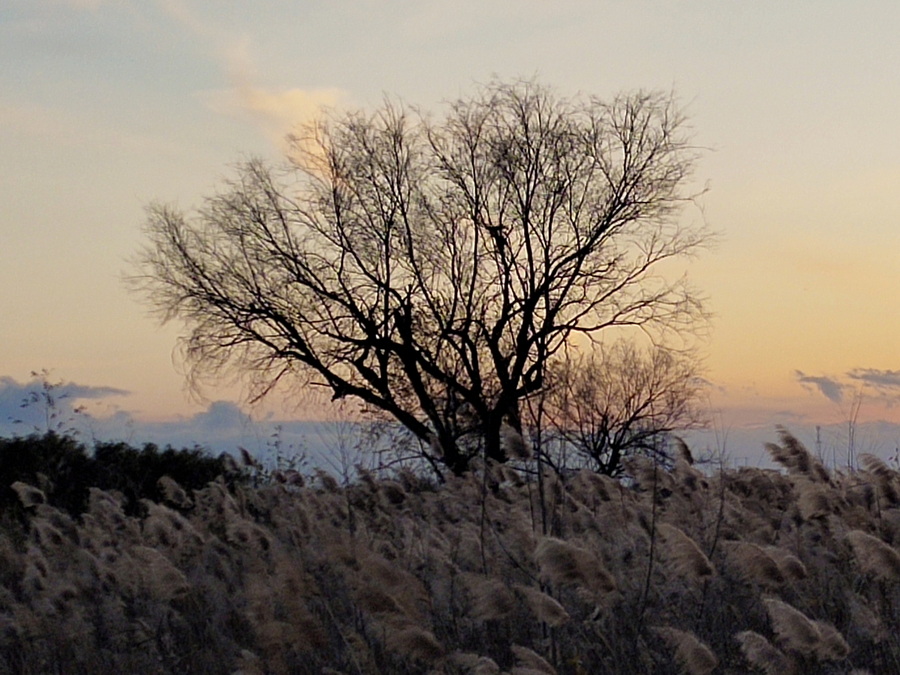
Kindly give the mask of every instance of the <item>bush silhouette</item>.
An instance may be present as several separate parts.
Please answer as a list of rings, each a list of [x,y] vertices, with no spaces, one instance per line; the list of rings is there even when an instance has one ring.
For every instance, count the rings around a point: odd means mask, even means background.
[[[131,515],[136,513],[141,499],[160,501],[163,497],[157,481],[167,475],[188,491],[199,489],[225,472],[222,458],[209,456],[201,447],[178,449],[170,447],[160,450],[155,444],[147,444],[138,449],[123,442],[97,443],[92,452],[75,438],[50,431],[42,435],[35,434],[25,437],[0,438],[0,476],[4,477],[0,490],[0,507],[7,522],[22,515],[22,507],[15,492],[10,486],[19,481],[38,487],[45,493],[48,503],[73,515],[81,514],[87,507],[89,487],[120,491],[125,497],[125,511]]]

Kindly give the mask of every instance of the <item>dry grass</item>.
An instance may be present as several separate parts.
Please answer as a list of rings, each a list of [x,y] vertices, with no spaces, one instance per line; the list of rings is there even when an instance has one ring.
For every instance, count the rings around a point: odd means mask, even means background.
[[[786,581],[786,577],[774,556],[763,547],[748,541],[730,541],[725,543],[724,549],[727,560],[739,574],[747,580],[771,588],[778,587]]]
[[[860,569],[864,572],[884,581],[897,581],[900,577],[900,556],[894,548],[876,537],[859,530],[853,530],[847,534],[847,539],[851,545]]]
[[[708,646],[699,641],[692,633],[669,627],[657,628],[657,631],[674,651],[675,659],[688,675],[709,675],[714,672],[718,664],[718,659]]]
[[[535,552],[535,559],[540,569],[541,579],[557,585],[577,585],[599,593],[611,592],[616,589],[615,580],[605,568],[600,560],[592,553],[571,543],[552,537],[545,537],[538,545]]]
[[[715,569],[707,557],[701,550],[697,543],[679,528],[671,524],[663,523],[658,528],[666,545],[673,570],[678,574],[694,581],[701,581],[714,575]]]
[[[125,515],[122,496],[93,490],[85,513],[75,519],[50,506],[35,487],[18,483],[25,532],[0,531],[0,672],[183,673],[371,673],[623,675],[763,672],[784,675],[900,672],[900,568],[900,510],[889,495],[898,475],[884,463],[864,458],[865,472],[826,473],[795,443],[783,437],[777,447],[788,472],[747,469],[703,474],[683,454],[671,471],[636,461],[629,482],[584,473],[546,477],[543,506],[532,463],[490,468],[498,479],[491,490],[479,474],[437,485],[408,473],[367,477],[343,486],[327,473],[250,488],[215,482],[191,494],[163,480],[164,504],[143,501],[141,515]]]
[[[822,637],[817,624],[791,605],[775,598],[766,598],[763,603],[769,615],[773,630],[779,643],[786,649],[804,654],[810,654],[816,649],[820,642]]]
[[[740,644],[741,650],[747,661],[752,667],[770,675],[788,675],[795,671],[793,662],[782,652],[768,641],[764,636],[753,631],[748,630],[736,633],[736,639]]]

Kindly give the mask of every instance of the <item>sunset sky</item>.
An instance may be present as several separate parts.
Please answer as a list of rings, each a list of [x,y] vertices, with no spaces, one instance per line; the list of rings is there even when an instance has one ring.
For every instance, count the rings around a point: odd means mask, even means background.
[[[706,1],[368,0],[3,0],[0,13],[0,374],[7,383],[24,383],[32,370],[51,369],[54,377],[81,385],[98,417],[125,410],[139,420],[160,421],[196,414],[209,404],[188,398],[172,355],[180,325],[159,327],[122,283],[130,257],[140,247],[144,205],[156,199],[190,208],[212,191],[236,161],[251,155],[277,159],[291,126],[314,115],[319,106],[373,107],[388,93],[429,109],[492,78],[536,77],[565,95],[580,92],[610,97],[623,90],[658,89],[677,93],[704,153],[695,175],[710,188],[702,202],[705,220],[720,234],[718,246],[685,266],[715,316],[705,349],[711,408],[723,426],[834,423],[847,418],[856,395],[861,395],[860,419],[900,422],[900,41],[900,3],[890,0],[865,2]],[[239,401],[236,389],[208,390],[208,400]]]

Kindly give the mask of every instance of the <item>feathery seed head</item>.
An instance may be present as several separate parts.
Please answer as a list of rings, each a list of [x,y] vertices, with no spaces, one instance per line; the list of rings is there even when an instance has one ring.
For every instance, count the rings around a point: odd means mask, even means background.
[[[765,446],[775,462],[785,467],[789,473],[803,475],[815,482],[828,482],[830,478],[827,471],[819,460],[812,455],[799,440],[782,427],[777,428],[782,445],[768,442]]]
[[[572,584],[584,586],[592,590],[603,592],[610,592],[616,589],[615,581],[596,556],[584,549],[562,540],[546,536],[539,543],[535,550],[535,559],[538,564],[542,578],[555,584],[562,585]]]
[[[315,473],[322,486],[327,492],[334,493],[339,493],[340,487],[336,479],[329,473],[321,469],[316,469]]]
[[[17,481],[11,484],[11,488],[15,491],[22,505],[27,508],[32,508],[46,503],[46,496],[43,491],[36,487],[30,485],[21,481]]]
[[[534,651],[526,647],[519,645],[512,645],[510,649],[516,660],[517,667],[521,669],[527,669],[536,673],[541,673],[545,675],[556,675],[556,669],[546,660]]]
[[[499,675],[500,669],[497,663],[490,658],[471,653],[459,652],[455,652],[448,657],[448,661],[456,667],[464,670],[467,675]]]
[[[515,597],[509,588],[499,579],[478,574],[470,573],[464,573],[461,578],[468,591],[472,601],[472,617],[478,620],[485,621],[502,619],[510,615],[515,608]]]
[[[835,627],[829,624],[819,621],[814,622],[820,634],[820,640],[815,650],[816,655],[820,660],[837,661],[843,660],[849,656],[850,648],[845,639]]]
[[[521,585],[517,585],[513,587],[524,599],[526,603],[537,618],[552,627],[560,626],[567,622],[570,618],[568,613],[557,600],[537,589]]]
[[[799,479],[795,485],[795,491],[798,495],[797,502],[801,517],[806,521],[825,518],[838,511],[838,496],[835,490],[826,484],[816,482],[806,479]]]
[[[818,627],[815,623],[794,607],[787,603],[775,598],[768,598],[762,601],[769,615],[773,629],[782,644],[788,649],[805,654],[810,654],[817,648],[822,636]]]
[[[777,562],[768,552],[758,545],[745,541],[727,541],[724,546],[728,562],[734,567],[747,579],[766,586],[775,586],[784,582],[785,578]]]
[[[845,536],[851,545],[857,561],[863,572],[885,581],[894,581],[900,579],[900,556],[895,549],[880,539],[860,530],[852,530]]]
[[[674,564],[674,568],[679,575],[692,579],[698,580],[715,575],[715,569],[695,541],[674,525],[663,523],[658,525],[658,530],[665,541],[670,558]]]
[[[412,660],[427,663],[432,663],[443,657],[445,653],[444,647],[435,637],[433,633],[419,626],[411,624],[403,627],[389,628],[386,635],[386,646],[392,651],[399,653]]]
[[[783,652],[773,645],[763,636],[753,631],[748,630],[736,634],[736,638],[740,644],[742,653],[748,662],[754,667],[764,671],[768,675],[783,675],[791,670],[791,662]]]
[[[186,491],[173,479],[167,475],[161,477],[157,482],[165,500],[177,508],[186,509],[192,508],[193,504]]]
[[[655,629],[675,652],[675,659],[689,675],[708,675],[714,671],[718,664],[718,660],[709,647],[700,641],[692,633],[669,627],[664,627]]]
[[[806,567],[799,558],[779,547],[775,546],[765,546],[761,548],[776,562],[780,571],[784,578],[792,580],[799,580],[807,578],[808,574]]]

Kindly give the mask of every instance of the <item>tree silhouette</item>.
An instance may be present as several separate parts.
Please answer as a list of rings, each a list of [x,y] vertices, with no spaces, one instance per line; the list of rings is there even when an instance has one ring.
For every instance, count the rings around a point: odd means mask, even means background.
[[[648,456],[656,460],[668,460],[669,435],[674,431],[702,427],[707,421],[699,405],[704,386],[696,359],[690,354],[676,352],[655,346],[643,351],[632,342],[619,341],[599,348],[588,354],[569,354],[550,365],[545,410],[554,433],[578,456],[578,461],[601,473],[616,476],[624,469],[623,460],[632,455]]]
[[[684,130],[684,119],[669,96],[639,93],[604,102],[596,98],[563,98],[535,82],[492,83],[449,105],[440,117],[388,101],[373,113],[341,113],[307,126],[294,137],[289,166],[273,168],[256,159],[240,165],[235,178],[193,215],[159,203],[148,208],[147,244],[136,260],[140,272],[131,280],[164,320],[184,321],[183,353],[193,380],[236,372],[248,375],[253,397],[262,396],[284,377],[327,387],[335,399],[356,398],[367,409],[391,416],[421,440],[428,454],[457,473],[465,471],[476,451],[502,462],[508,429],[521,430],[520,403],[543,387],[546,364],[573,336],[595,336],[611,326],[687,327],[703,313],[701,303],[681,279],[671,283],[655,272],[661,262],[692,252],[706,240],[702,227],[683,227],[678,218],[696,155]]]

